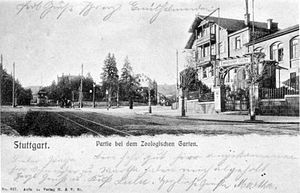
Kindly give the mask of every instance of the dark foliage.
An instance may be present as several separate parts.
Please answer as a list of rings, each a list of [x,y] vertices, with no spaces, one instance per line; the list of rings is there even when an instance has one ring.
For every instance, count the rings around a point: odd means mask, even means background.
[[[6,70],[2,69],[1,70],[1,105],[11,105],[12,103],[12,97],[13,77],[6,72]],[[32,93],[30,89],[27,89],[23,88],[21,84],[16,80],[15,83],[15,96],[17,99],[17,104],[20,105],[30,105],[30,101],[32,98]]]

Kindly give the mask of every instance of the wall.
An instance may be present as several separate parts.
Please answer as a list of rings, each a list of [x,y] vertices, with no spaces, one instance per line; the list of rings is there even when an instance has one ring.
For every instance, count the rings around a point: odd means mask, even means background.
[[[272,115],[291,116],[299,116],[299,95],[288,95],[283,99],[265,99],[261,100],[259,106],[259,110],[262,115]]]
[[[220,36],[219,37],[218,32],[217,30],[216,33],[216,44],[219,42],[223,42],[224,48],[224,52],[220,52],[220,58],[228,57],[229,56],[228,53],[228,34],[227,30],[226,30],[222,28],[221,27],[219,32]],[[217,44],[216,48],[216,53],[218,59],[218,56],[219,46]]]
[[[229,56],[231,57],[242,56],[247,53],[248,50],[246,46],[243,45],[249,42],[249,28],[244,28],[246,29],[243,29],[230,35],[229,36],[230,47],[229,52]],[[239,35],[241,39],[241,47],[240,49],[236,49],[235,46],[235,40]]]
[[[187,114],[190,113],[208,114],[214,114],[215,112],[215,106],[214,102],[198,102],[198,100],[188,100],[186,104],[186,112]]]

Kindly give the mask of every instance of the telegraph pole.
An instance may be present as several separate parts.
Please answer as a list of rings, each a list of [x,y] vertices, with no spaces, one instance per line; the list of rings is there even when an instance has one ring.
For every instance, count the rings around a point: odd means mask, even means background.
[[[12,93],[12,107],[15,107],[15,103],[16,105],[15,100],[15,61],[13,64],[13,78]]]
[[[83,106],[82,102],[83,98],[83,92],[82,94],[83,86],[83,63],[81,66],[81,79],[80,86],[79,101],[79,107],[82,108]]]
[[[254,46],[255,38],[254,19],[254,0],[252,0],[252,55],[251,59],[252,59],[250,66],[250,73],[251,77],[249,94],[250,94],[250,120],[254,121],[255,119],[255,111],[254,90],[254,67],[253,69],[254,61]],[[247,3],[247,1],[249,0],[246,0],[246,5]]]
[[[178,50],[176,50],[176,89],[175,98],[176,102],[175,100],[176,104],[176,110],[178,107],[178,102],[179,104],[178,95],[178,85],[179,87],[178,82]]]
[[[0,78],[2,79],[3,73],[2,69],[3,70],[3,58],[1,53],[1,61],[0,59],[1,64],[0,68],[2,68],[0,69],[1,71],[0,77],[1,76]],[[0,94],[0,105],[1,105],[2,99],[2,95]],[[2,88],[0,85],[0,93],[1,93],[2,93]]]

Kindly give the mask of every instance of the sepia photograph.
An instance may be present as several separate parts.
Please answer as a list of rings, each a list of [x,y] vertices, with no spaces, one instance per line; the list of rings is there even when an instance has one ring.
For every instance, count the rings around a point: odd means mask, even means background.
[[[80,193],[117,192],[173,193],[192,192],[233,192],[296,193],[300,191],[298,180],[300,176],[299,109],[299,75],[300,71],[299,26],[299,2],[295,0],[211,0],[207,1],[201,0],[86,0],[0,0],[0,8],[1,120],[1,192],[75,192]]]

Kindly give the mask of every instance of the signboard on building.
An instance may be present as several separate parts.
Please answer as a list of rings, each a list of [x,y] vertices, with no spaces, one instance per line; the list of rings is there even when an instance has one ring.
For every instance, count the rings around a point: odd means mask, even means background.
[[[242,57],[244,58],[239,58],[231,59],[220,61],[220,65],[221,67],[234,66],[240,65],[247,64],[251,63],[251,58],[249,57]]]

